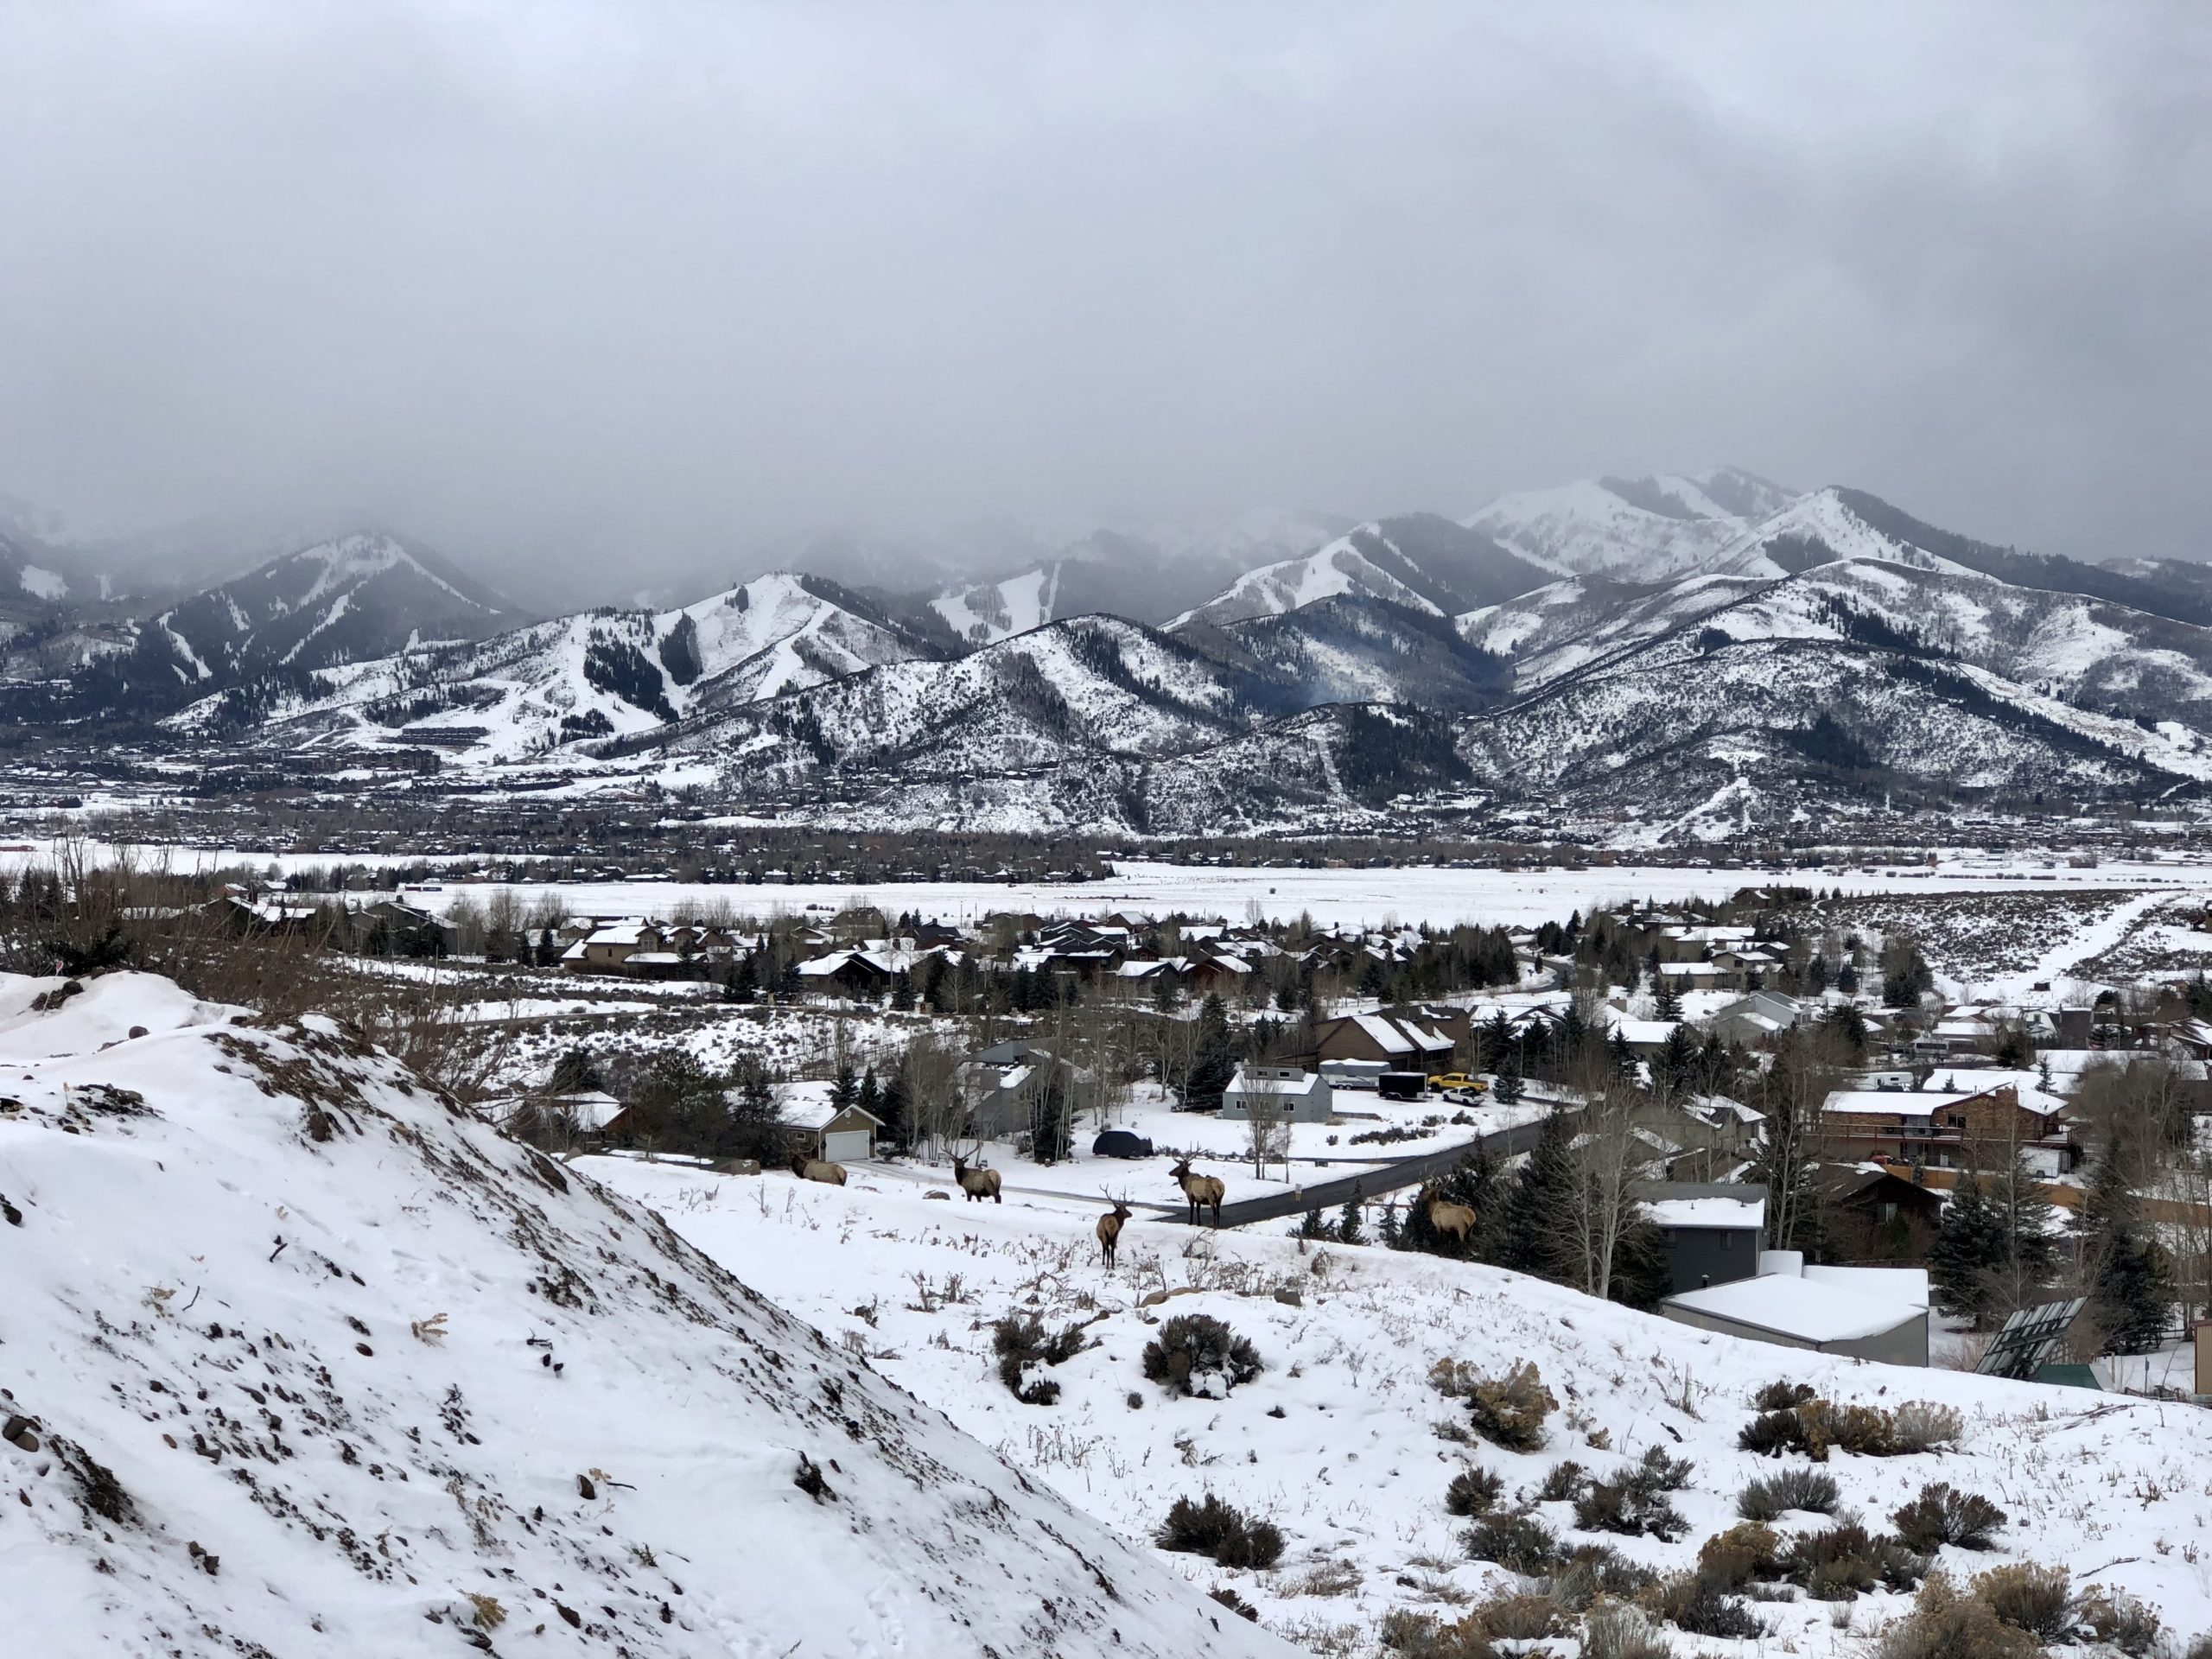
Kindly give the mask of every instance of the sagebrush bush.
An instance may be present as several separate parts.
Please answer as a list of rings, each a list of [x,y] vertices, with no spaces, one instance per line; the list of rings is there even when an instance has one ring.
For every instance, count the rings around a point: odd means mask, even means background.
[[[1748,1521],[1772,1522],[1792,1510],[1832,1516],[1840,1499],[1840,1488],[1832,1476],[1810,1467],[1791,1466],[1770,1477],[1758,1478],[1748,1483],[1738,1499],[1738,1514]]]
[[[1574,1503],[1575,1525],[1581,1530],[1610,1532],[1627,1535],[1651,1535],[1668,1542],[1681,1535],[1688,1524],[1662,1491],[1640,1491],[1625,1479],[1618,1482],[1594,1482]]]
[[[1662,1446],[1654,1445],[1648,1448],[1640,1459],[1622,1478],[1633,1492],[1646,1497],[1682,1490],[1689,1484],[1695,1466],[1689,1459],[1672,1457]]]
[[[1643,1592],[1657,1581],[1657,1574],[1607,1545],[1587,1543],[1575,1547],[1545,1580],[1544,1592],[1570,1611],[1582,1611],[1600,1600],[1629,1599]]]
[[[1535,1363],[1522,1360],[1501,1377],[1477,1376],[1465,1394],[1474,1427],[1482,1436],[1506,1450],[1531,1452],[1543,1445],[1545,1421],[1557,1408],[1557,1400],[1542,1383]]]
[[[1594,1609],[1586,1619],[1582,1649],[1583,1659],[1673,1659],[1673,1646],[1652,1627],[1640,1611],[1624,1605],[1611,1604]]]
[[[1796,1408],[1809,1456],[1823,1461],[1830,1447],[1864,1456],[1888,1456],[1896,1453],[1895,1423],[1892,1414],[1878,1408],[1853,1404],[1840,1405],[1817,1399]]]
[[[1778,1457],[1788,1452],[1806,1452],[1808,1449],[1804,1427],[1797,1410],[1792,1408],[1763,1411],[1738,1433],[1738,1449],[1762,1456]]]
[[[1454,1476],[1447,1486],[1446,1499],[1447,1512],[1457,1516],[1472,1516],[1493,1510],[1503,1491],[1503,1481],[1496,1473],[1471,1465]]]
[[[1507,1590],[1476,1606],[1466,1618],[1490,1641],[1532,1642],[1567,1633],[1572,1628],[1572,1619],[1567,1610],[1546,1593]]]
[[[1946,1575],[1932,1573],[1920,1589],[1908,1616],[1887,1627],[1876,1650],[1877,1659],[2034,1659],[2044,1652],[2043,1643],[2031,1636],[2003,1622],[1984,1600],[1962,1592]]]
[[[1544,1574],[1561,1564],[1564,1559],[1556,1534],[1539,1518],[1522,1512],[1499,1512],[1481,1516],[1463,1534],[1465,1547],[1470,1559],[1491,1562],[1529,1577]]]
[[[1142,1352],[1143,1375],[1180,1395],[1211,1395],[1217,1379],[1221,1394],[1249,1382],[1264,1369],[1250,1341],[1236,1335],[1225,1322],[1205,1314],[1186,1314],[1168,1319]]]
[[[1573,1459],[1564,1459],[1552,1466],[1537,1489],[1537,1499],[1541,1502],[1571,1501],[1579,1498],[1590,1486],[1592,1478],[1579,1462]]]
[[[1905,1588],[1919,1580],[1905,1564],[1894,1559],[1891,1541],[1877,1537],[1855,1522],[1845,1522],[1818,1532],[1800,1535],[1789,1541],[1780,1562],[1783,1576],[1802,1586],[1812,1598],[1821,1600],[1849,1600],[1878,1585]]]
[[[1700,1546],[1697,1569],[1723,1589],[1738,1590],[1754,1582],[1776,1579],[1782,1575],[1783,1540],[1772,1528],[1757,1521],[1745,1521],[1710,1536]]]
[[[2162,1622],[2157,1613],[2139,1599],[2122,1593],[2093,1591],[2076,1600],[2077,1622],[2094,1639],[2133,1659],[2149,1659],[2150,1656],[2165,1650]]]
[[[1216,1587],[1209,1592],[1210,1598],[1230,1611],[1249,1621],[1256,1622],[1259,1616],[1257,1608],[1237,1593],[1232,1587],[1224,1586]]]
[[[1062,1389],[1057,1380],[1033,1374],[1037,1365],[1058,1365],[1083,1351],[1088,1344],[1081,1326],[1071,1324],[1049,1335],[1035,1313],[1007,1315],[994,1325],[994,1348],[998,1362],[998,1373],[1006,1388],[1025,1403],[1046,1406],[1056,1402]]]
[[[1255,1519],[1209,1492],[1196,1503],[1186,1497],[1176,1499],[1155,1535],[1155,1541],[1164,1550],[1206,1555],[1223,1567],[1262,1568],[1274,1565],[1285,1548],[1282,1535],[1272,1522]]]
[[[1810,1385],[1778,1379],[1762,1387],[1753,1397],[1753,1408],[1761,1413],[1789,1409],[1815,1398],[1815,1391]]]
[[[1639,1604],[1653,1616],[1690,1634],[1730,1639],[1753,1638],[1765,1635],[1765,1626],[1751,1611],[1745,1601],[1718,1579],[1701,1570],[1691,1569],[1672,1574],[1648,1591]]]
[[[2068,1570],[2024,1562],[2003,1565],[1979,1574],[1973,1582],[1973,1594],[2006,1624],[2045,1643],[2064,1640],[2075,1626],[2075,1609]]]
[[[1909,1548],[1926,1555],[1945,1544],[1977,1551],[1993,1548],[1995,1533],[2006,1524],[2007,1515],[1980,1494],[1958,1491],[1944,1482],[1924,1484],[1919,1495],[1894,1511],[1891,1519],[1898,1539]]]
[[[1926,1402],[1910,1402],[1897,1407],[1891,1420],[1890,1437],[1893,1452],[1898,1454],[1921,1453],[1956,1445],[1964,1432],[1961,1414],[1947,1405]]]

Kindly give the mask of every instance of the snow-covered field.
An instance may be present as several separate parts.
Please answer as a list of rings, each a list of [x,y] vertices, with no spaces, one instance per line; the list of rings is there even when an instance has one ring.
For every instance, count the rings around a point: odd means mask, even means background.
[[[527,902],[549,891],[577,914],[663,913],[677,906],[728,905],[741,914],[836,911],[858,903],[957,924],[1009,909],[1046,914],[1096,915],[1116,910],[1288,920],[1307,913],[1321,925],[1535,925],[1628,899],[1725,899],[1744,887],[1772,884],[1872,893],[2050,892],[2072,887],[2162,889],[2212,893],[2212,869],[2175,864],[2112,864],[2089,868],[2004,868],[1974,863],[1824,872],[1652,867],[1529,870],[1418,868],[1354,870],[1209,868],[1130,861],[1117,862],[1111,878],[1083,883],[901,883],[731,886],[663,883],[565,883],[544,888],[522,883],[513,890]],[[447,908],[475,888],[447,882],[438,891],[410,893],[412,902]]]
[[[1985,1494],[2011,1517],[1993,1555],[1945,1550],[1943,1566],[1968,1573],[2010,1559],[2066,1566],[2083,1583],[2144,1597],[2184,1639],[2212,1625],[2212,1413],[1757,1346],[1679,1326],[1497,1270],[1369,1248],[1300,1247],[1280,1225],[1218,1235],[1139,1216],[1109,1273],[1090,1236],[1101,1205],[1010,1192],[1001,1206],[935,1203],[922,1185],[862,1167],[843,1190],[623,1160],[588,1158],[574,1166],[660,1209],[685,1237],[1110,1526],[1141,1541],[1178,1497],[1211,1491],[1279,1524],[1289,1546],[1273,1572],[1227,1572],[1192,1555],[1159,1558],[1205,1587],[1230,1583],[1273,1627],[1312,1649],[1371,1654],[1376,1621],[1394,1606],[1451,1617],[1508,1579],[1499,1568],[1467,1560],[1443,1497],[1447,1482],[1471,1459],[1529,1495],[1563,1458],[1605,1477],[1654,1446],[1695,1464],[1691,1481],[1673,1500],[1690,1525],[1679,1541],[1575,1535],[1569,1504],[1541,1503],[1542,1517],[1572,1541],[1606,1541],[1655,1568],[1688,1565],[1700,1540],[1734,1522],[1737,1492],[1778,1465],[1736,1449],[1754,1390],[1777,1377],[1808,1382],[1838,1402],[1948,1402],[1965,1415],[1962,1441],[1942,1454],[1874,1459],[1837,1452],[1825,1467],[1872,1530],[1929,1480]],[[1542,1451],[1520,1454],[1440,1439],[1435,1426],[1465,1418],[1426,1380],[1434,1362],[1451,1358],[1497,1374],[1526,1357],[1560,1400]],[[1224,1398],[1174,1398],[1142,1377],[1139,1355],[1162,1314],[1215,1314],[1254,1342],[1267,1369]],[[1790,1600],[1752,1604],[1770,1634],[1741,1642],[1677,1637],[1678,1654],[1859,1654],[1906,1599],[1878,1590],[1850,1604]],[[995,1377],[991,1325],[1013,1311],[1035,1311],[1049,1327],[1084,1320],[1093,1346],[1050,1371],[1064,1389],[1055,1405],[1022,1405]],[[1796,1512],[1778,1524],[1786,1535],[1827,1524]],[[1149,1309],[1139,1299],[1161,1290],[1196,1292]]]

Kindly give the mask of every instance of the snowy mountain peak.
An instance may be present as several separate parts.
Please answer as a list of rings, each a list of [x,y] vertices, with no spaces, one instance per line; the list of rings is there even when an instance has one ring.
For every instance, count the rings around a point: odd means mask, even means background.
[[[1586,480],[1557,487],[1504,494],[1462,522],[1524,557],[1560,575],[1597,575],[1630,582],[1661,582],[1701,572],[1746,575],[1778,574],[1731,557],[1729,550],[1751,524],[1779,510],[1792,499],[1789,493],[1755,474],[1732,467],[1698,474]]]
[[[1433,514],[1416,513],[1366,522],[1303,557],[1270,563],[1245,573],[1217,597],[1173,620],[1173,629],[1203,624],[1221,626],[1288,612],[1326,600],[1346,597],[1382,601],[1428,615],[1443,617],[1541,585],[1549,573],[1490,538]]]

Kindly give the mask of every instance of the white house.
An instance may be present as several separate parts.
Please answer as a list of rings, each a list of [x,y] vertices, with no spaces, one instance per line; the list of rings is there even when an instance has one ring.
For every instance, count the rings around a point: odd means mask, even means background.
[[[1246,1121],[1255,1110],[1279,1121],[1293,1122],[1326,1122],[1333,1113],[1332,1084],[1318,1074],[1307,1073],[1297,1066],[1267,1065],[1249,1063],[1239,1066],[1224,1090],[1220,1116],[1223,1120]]]

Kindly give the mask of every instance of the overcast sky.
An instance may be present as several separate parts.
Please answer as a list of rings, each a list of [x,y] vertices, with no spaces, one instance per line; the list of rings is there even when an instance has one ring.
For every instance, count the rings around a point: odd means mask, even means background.
[[[2212,7],[1898,5],[1044,4],[320,3],[0,5],[0,489],[60,510],[88,531],[208,514],[303,522],[373,514],[489,572],[593,579],[721,561],[810,527],[929,528],[981,518],[1205,522],[1263,504],[1367,515],[1419,506],[1465,514],[1497,492],[1593,474],[1742,464],[1794,485],[1855,482],[1950,528],[2082,556],[2211,554]]]

